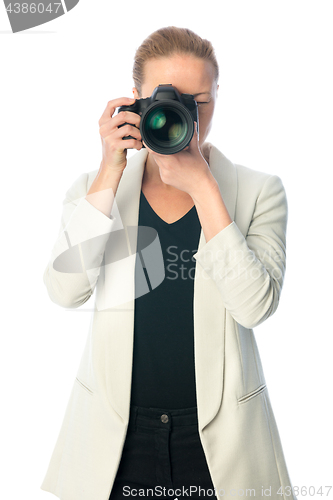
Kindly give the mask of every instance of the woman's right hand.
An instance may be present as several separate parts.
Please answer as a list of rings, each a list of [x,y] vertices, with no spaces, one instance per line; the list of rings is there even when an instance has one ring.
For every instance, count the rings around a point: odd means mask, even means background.
[[[136,99],[123,97],[109,101],[105,110],[99,121],[99,132],[101,137],[103,158],[101,166],[114,172],[121,172],[125,169],[127,162],[127,148],[140,150],[142,147],[141,136],[139,128],[141,118],[138,114],[128,111],[123,111],[113,116],[117,107],[124,105],[130,105],[134,103]],[[127,136],[131,136],[135,139],[122,140]],[[118,128],[125,123],[128,124]]]

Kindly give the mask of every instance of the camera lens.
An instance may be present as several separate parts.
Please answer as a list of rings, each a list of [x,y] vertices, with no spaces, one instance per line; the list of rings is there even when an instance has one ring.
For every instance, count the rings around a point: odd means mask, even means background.
[[[188,127],[186,122],[180,114],[170,109],[162,109],[156,108],[149,116],[146,121],[146,126],[145,130],[149,135],[151,140],[160,145],[166,147],[170,146],[170,147],[179,145],[186,136]]]
[[[142,116],[141,127],[142,138],[149,148],[161,154],[173,154],[179,152],[187,146],[193,137],[194,127],[193,118],[185,106],[176,101],[163,101],[163,103],[156,102],[147,108],[146,113]]]

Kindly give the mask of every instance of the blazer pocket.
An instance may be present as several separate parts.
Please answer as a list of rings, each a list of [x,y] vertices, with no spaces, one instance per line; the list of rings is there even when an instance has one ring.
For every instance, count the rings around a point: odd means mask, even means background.
[[[92,390],[80,380],[76,377],[75,381],[90,395],[93,395],[94,394]]]
[[[258,387],[258,388],[251,392],[245,395],[238,399],[238,403],[241,404],[245,403],[251,399],[262,393],[262,392],[267,389],[266,384],[263,384]]]

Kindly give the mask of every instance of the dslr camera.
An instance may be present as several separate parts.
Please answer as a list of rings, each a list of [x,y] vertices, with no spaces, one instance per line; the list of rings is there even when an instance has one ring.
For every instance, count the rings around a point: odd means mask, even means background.
[[[198,132],[198,117],[197,104],[192,94],[180,94],[177,89],[170,84],[157,86],[150,97],[138,99],[132,105],[119,107],[118,112],[125,111],[129,111],[141,115],[140,128],[141,138],[150,149],[160,154],[167,155],[174,154],[179,152],[189,145],[194,133],[195,121],[196,123]],[[132,139],[132,136],[127,136],[122,139]]]

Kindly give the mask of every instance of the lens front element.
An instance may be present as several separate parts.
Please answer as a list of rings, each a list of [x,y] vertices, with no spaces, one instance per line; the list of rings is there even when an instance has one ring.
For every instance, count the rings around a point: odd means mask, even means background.
[[[150,113],[147,118],[145,130],[152,140],[162,147],[166,147],[177,146],[184,138],[188,129],[186,121],[183,118],[179,113],[169,109],[160,109],[158,108]]]
[[[162,128],[166,123],[166,118],[165,113],[161,110],[162,111],[157,110],[149,116],[149,127],[153,130],[158,130]]]
[[[187,146],[193,137],[194,129],[194,124],[192,116],[186,107],[179,102],[170,100],[165,100],[162,102],[156,102],[149,106],[142,117],[140,128],[143,139],[149,148],[161,154],[173,154],[179,152]]]

